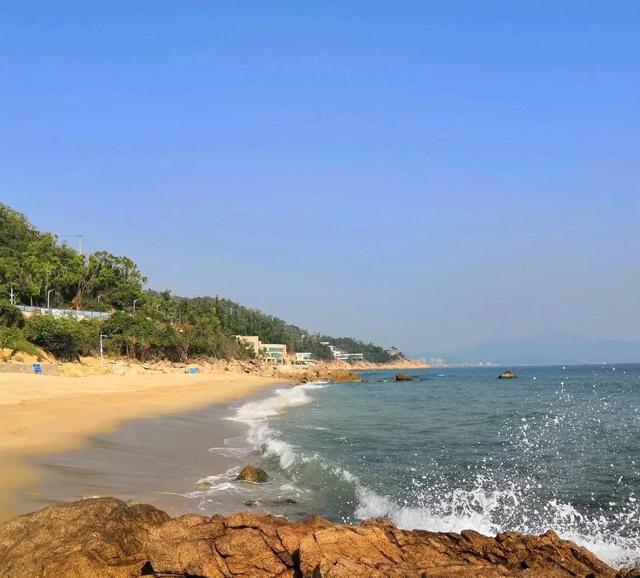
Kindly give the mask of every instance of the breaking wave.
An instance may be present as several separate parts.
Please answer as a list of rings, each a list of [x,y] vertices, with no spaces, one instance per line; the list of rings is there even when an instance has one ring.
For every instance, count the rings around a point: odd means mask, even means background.
[[[402,529],[420,529],[442,532],[459,532],[468,528],[490,536],[507,530],[539,535],[551,528],[561,536],[587,548],[609,564],[618,567],[640,563],[640,508],[632,490],[624,503],[612,503],[608,510],[595,513],[560,499],[550,499],[538,475],[512,474],[518,469],[509,464],[493,464],[493,468],[477,468],[464,479],[453,479],[434,464],[430,464],[430,474],[416,477],[409,485],[393,497],[376,491],[362,482],[359,476],[318,453],[307,453],[286,438],[269,421],[291,408],[312,403],[312,391],[326,387],[326,383],[310,383],[291,388],[278,389],[273,396],[241,405],[231,419],[248,425],[247,440],[252,449],[259,452],[265,460],[272,460],[293,483],[311,490],[310,507],[324,514],[329,510],[343,522],[386,516]],[[524,456],[538,444],[535,435],[540,435],[526,419],[510,432],[512,441],[517,442],[519,455]],[[548,427],[558,425],[558,417],[545,416],[540,421]],[[222,485],[227,480],[214,480]]]

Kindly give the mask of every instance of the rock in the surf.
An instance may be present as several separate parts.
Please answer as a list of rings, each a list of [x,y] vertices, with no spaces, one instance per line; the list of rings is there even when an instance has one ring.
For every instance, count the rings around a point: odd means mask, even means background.
[[[403,373],[399,373],[395,375],[395,380],[398,381],[410,381],[414,379],[411,375]]]
[[[499,375],[499,379],[516,379],[517,375],[511,370],[508,370]]]
[[[282,499],[276,500],[271,501],[270,505],[277,506],[291,505],[295,505],[299,502],[291,498],[286,498]]]
[[[263,483],[268,482],[269,478],[266,472],[261,468],[248,465],[243,468],[238,475],[236,479],[240,481],[245,481],[257,483]]]

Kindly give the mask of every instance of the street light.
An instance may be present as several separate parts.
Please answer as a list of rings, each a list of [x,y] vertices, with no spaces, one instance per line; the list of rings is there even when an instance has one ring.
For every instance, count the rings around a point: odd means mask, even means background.
[[[53,289],[49,289],[47,293],[47,308],[49,311],[50,307],[50,294],[55,290]]]
[[[103,339],[107,337],[107,335],[100,334],[99,337],[99,346],[100,358],[101,364],[103,361]]]
[[[135,314],[136,308],[136,304],[139,300],[139,298],[137,298],[133,300],[133,311]]]

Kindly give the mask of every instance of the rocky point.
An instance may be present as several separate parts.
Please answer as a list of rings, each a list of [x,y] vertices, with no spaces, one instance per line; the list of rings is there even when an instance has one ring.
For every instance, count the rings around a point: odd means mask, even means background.
[[[71,503],[51,506],[0,525],[0,576],[7,578],[63,577],[84,578],[129,578],[143,576],[172,578],[413,578],[582,577],[630,578],[639,575],[633,571],[617,572],[586,550],[549,532],[540,537],[505,532],[492,538],[468,530],[459,534],[400,530],[387,521],[377,520],[351,526],[334,524],[320,517],[312,517],[300,522],[290,522],[283,518],[249,513],[208,517],[192,514],[174,518],[150,505],[129,505],[115,498],[94,498]]]

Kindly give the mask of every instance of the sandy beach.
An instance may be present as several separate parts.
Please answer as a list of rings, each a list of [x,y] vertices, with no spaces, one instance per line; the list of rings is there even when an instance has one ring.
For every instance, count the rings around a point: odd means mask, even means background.
[[[217,404],[224,404],[253,394],[284,380],[224,371],[219,373],[148,375],[99,375],[76,377],[11,374],[0,374],[0,519],[5,519],[15,514],[15,491],[33,485],[43,474],[28,458],[33,455],[68,451],[82,446],[89,435],[112,431],[125,421],[141,418],[175,414]]]

